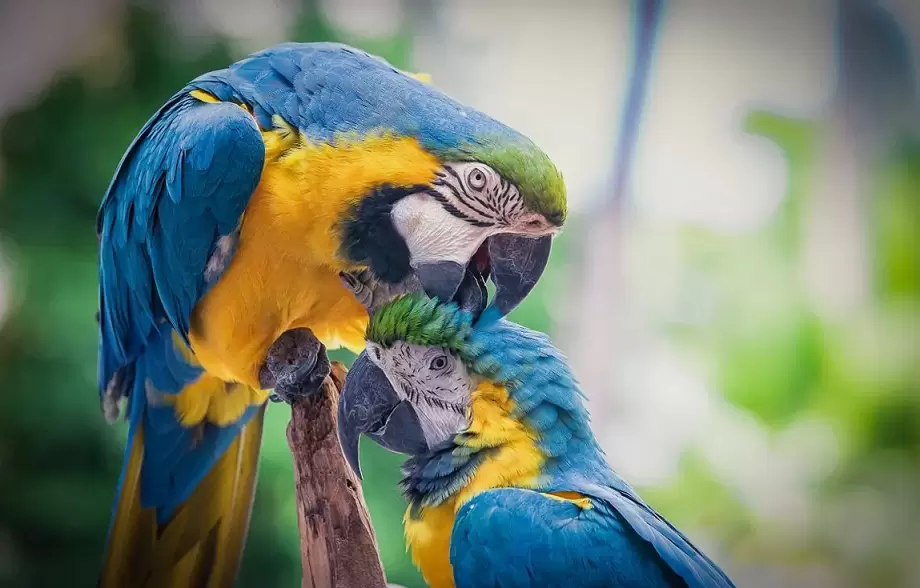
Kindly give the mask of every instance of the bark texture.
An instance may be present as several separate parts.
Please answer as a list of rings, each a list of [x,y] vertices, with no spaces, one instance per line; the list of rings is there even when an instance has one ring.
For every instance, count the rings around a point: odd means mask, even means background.
[[[359,482],[344,459],[337,436],[337,402],[347,369],[335,361],[320,393],[295,401],[287,435],[293,459],[303,574],[302,588],[384,588],[386,583],[373,529]]]

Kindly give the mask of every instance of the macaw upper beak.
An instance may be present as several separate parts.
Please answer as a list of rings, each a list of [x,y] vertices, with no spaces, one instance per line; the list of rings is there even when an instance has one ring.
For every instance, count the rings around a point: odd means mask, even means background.
[[[364,351],[357,358],[346,376],[345,383],[340,395],[338,409],[338,435],[345,458],[358,478],[362,479],[359,461],[359,443],[361,433],[366,434],[383,447],[395,452],[405,454],[418,454],[426,452],[428,448],[418,417],[410,402],[400,399],[382,370],[373,363]]]
[[[542,275],[548,262],[552,240],[552,236],[535,237],[509,233],[490,236],[466,267],[451,260],[418,265],[416,274],[427,295],[447,301],[468,296],[457,290],[466,287],[465,280],[470,270],[480,275],[480,281],[487,277],[491,278],[496,287],[496,292],[491,304],[499,310],[501,316],[507,315],[528,295]]]
[[[528,295],[542,275],[547,265],[551,249],[552,237],[548,235],[541,237],[530,237],[512,234],[499,234],[488,239],[488,251],[491,264],[491,278],[496,287],[496,292],[492,304],[500,310],[503,316],[508,314]]]

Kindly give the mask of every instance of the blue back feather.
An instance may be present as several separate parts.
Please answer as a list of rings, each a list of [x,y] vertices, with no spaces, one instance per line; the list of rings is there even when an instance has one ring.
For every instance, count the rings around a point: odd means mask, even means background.
[[[292,43],[281,44],[256,53],[226,69],[208,73],[194,80],[190,85],[212,93],[222,100],[243,101],[252,106],[261,128],[272,128],[272,116],[279,115],[314,141],[330,142],[336,134],[356,132],[362,134],[386,130],[401,136],[416,136],[426,149],[437,155],[474,147],[484,142],[531,144],[529,139],[480,112],[462,105],[429,85],[407,76],[383,60],[351,47],[336,43]]]

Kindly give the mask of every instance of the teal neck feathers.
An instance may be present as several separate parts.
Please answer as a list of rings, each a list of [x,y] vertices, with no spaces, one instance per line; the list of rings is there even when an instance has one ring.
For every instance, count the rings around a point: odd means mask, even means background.
[[[510,416],[523,424],[533,433],[536,445],[545,458],[534,489],[545,491],[576,491],[595,484],[608,485],[614,475],[607,465],[590,429],[588,414],[583,403],[583,396],[565,359],[545,335],[503,320],[492,321],[485,317],[474,328],[463,322],[461,343],[448,345],[460,354],[472,372],[490,381],[504,386],[513,407]],[[414,515],[423,506],[435,506],[453,497],[467,486],[477,470],[502,447],[484,447],[466,434],[461,434],[428,454],[410,457],[404,465],[402,487]],[[454,337],[448,332],[447,339]],[[466,314],[458,311],[460,317]]]

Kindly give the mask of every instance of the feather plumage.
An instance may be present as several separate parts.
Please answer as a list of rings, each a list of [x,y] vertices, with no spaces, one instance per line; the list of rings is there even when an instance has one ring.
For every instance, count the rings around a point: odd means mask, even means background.
[[[224,475],[240,456],[227,451],[261,426],[261,404],[266,401],[257,376],[270,344],[286,329],[308,327],[330,348],[344,345],[354,349],[361,343],[367,313],[338,280],[338,272],[361,269],[368,259],[366,242],[350,248],[348,228],[360,223],[358,202],[375,194],[405,194],[407,189],[430,183],[439,164],[447,160],[482,161],[517,185],[532,209],[560,222],[565,216],[565,189],[558,171],[529,139],[374,57],[344,45],[287,43],[261,51],[227,68],[197,77],[168,100],[141,130],[119,164],[99,211],[99,389],[106,418],[116,419],[120,402],[127,396],[131,433],[110,543],[109,566],[124,565],[131,555],[117,544],[122,540],[143,551],[147,546],[131,539],[154,525],[167,537],[180,532],[204,542],[211,528],[204,514],[197,520],[188,505],[211,493],[252,498],[233,489],[251,484],[254,468],[241,470],[243,477]],[[408,260],[391,251],[388,278],[408,271]],[[234,501],[218,502],[228,513],[244,507]]]
[[[470,427],[430,453],[411,457],[404,465],[403,488],[411,506],[406,520],[407,536],[415,558],[433,585],[466,588],[548,586],[585,586],[730,588],[734,585],[718,566],[640,498],[630,485],[610,468],[590,429],[584,396],[564,356],[545,335],[507,321],[486,317],[471,325],[469,316],[452,304],[436,304],[418,295],[408,295],[381,309],[368,331],[374,341],[402,340],[452,349],[474,374],[486,380],[472,394]],[[453,570],[452,580],[437,570],[447,565],[440,550],[444,533],[449,533],[449,564]],[[448,326],[439,336],[432,336],[429,324]]]

